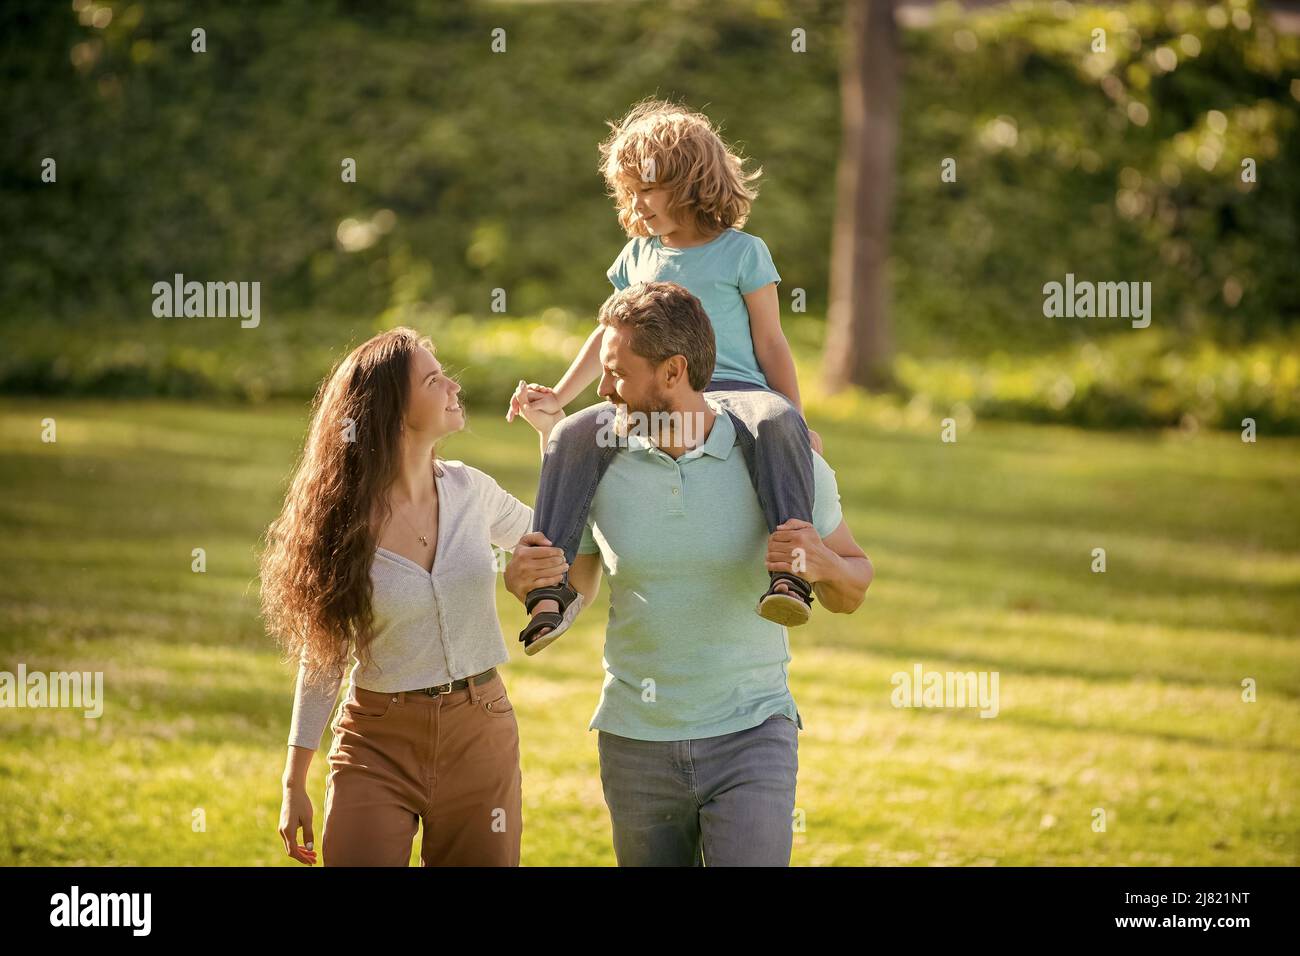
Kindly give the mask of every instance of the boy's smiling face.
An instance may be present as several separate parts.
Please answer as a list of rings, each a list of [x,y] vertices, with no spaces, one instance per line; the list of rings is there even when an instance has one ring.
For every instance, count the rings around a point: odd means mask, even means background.
[[[633,180],[626,183],[630,196],[630,202],[632,210],[651,235],[667,237],[682,230],[682,226],[669,215],[668,208],[672,198],[671,191],[658,183]]]

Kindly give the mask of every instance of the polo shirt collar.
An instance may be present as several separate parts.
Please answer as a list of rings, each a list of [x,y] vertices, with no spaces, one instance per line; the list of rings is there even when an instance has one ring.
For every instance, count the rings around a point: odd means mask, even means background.
[[[706,398],[706,402],[715,414],[715,418],[708,437],[700,450],[704,454],[710,455],[721,460],[726,460],[730,455],[737,442],[737,437],[734,426],[730,417],[722,406],[715,402]]]

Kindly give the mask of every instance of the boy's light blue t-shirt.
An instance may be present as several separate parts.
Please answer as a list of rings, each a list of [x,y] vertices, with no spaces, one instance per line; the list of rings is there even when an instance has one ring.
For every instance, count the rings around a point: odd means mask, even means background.
[[[777,713],[803,725],[787,682],[787,665],[791,658],[787,628],[759,617],[755,606],[770,582],[766,564],[768,532],[732,422],[713,399],[705,398],[717,416],[703,445],[675,459],[634,436],[615,454],[594,496],[578,553],[600,553],[609,588],[610,606],[604,649],[605,682],[590,728],[633,739],[665,741],[707,738],[753,728]],[[840,498],[833,470],[815,451],[813,525],[822,538],[832,533],[842,521]]]
[[[688,248],[665,246],[658,236],[630,240],[608,270],[606,275],[618,291],[642,282],[665,281],[679,283],[699,299],[714,328],[717,356],[713,378],[743,381],[770,388],[755,355],[748,310],[742,296],[780,279],[767,246],[762,239],[730,227],[708,243]]]

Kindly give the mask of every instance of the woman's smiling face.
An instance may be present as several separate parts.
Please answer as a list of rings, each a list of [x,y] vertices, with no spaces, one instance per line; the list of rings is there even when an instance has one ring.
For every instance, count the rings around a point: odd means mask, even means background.
[[[405,417],[406,428],[413,433],[436,440],[461,430],[465,425],[465,414],[459,399],[460,386],[445,373],[434,355],[425,348],[416,348],[410,357],[410,387]]]

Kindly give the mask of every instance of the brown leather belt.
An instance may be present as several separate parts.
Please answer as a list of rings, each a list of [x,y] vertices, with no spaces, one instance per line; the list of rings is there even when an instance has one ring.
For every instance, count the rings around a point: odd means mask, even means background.
[[[495,666],[480,674],[439,685],[407,691],[412,693],[426,694],[430,696],[439,696],[469,687],[471,679],[475,685],[480,685],[488,682],[497,676]]]

